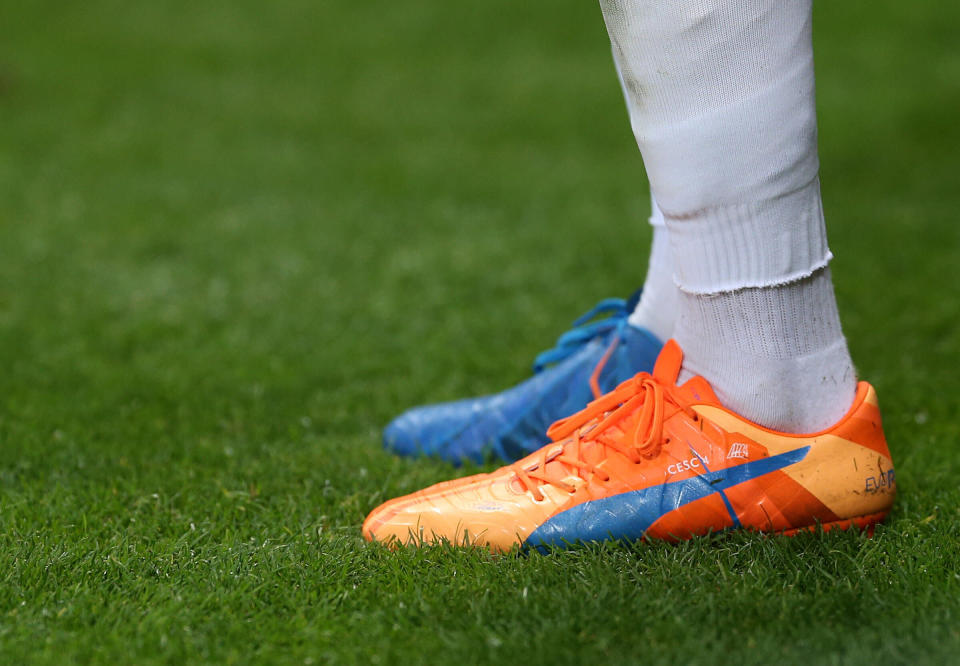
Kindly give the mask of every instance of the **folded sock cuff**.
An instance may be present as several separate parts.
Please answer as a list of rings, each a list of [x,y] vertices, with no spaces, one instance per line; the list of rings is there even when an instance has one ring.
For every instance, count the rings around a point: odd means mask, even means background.
[[[674,279],[680,289],[688,293],[705,294],[733,291],[749,287],[768,287],[797,281],[826,266],[832,257],[827,243],[818,178],[814,178],[809,184],[793,192],[769,200],[708,208],[679,215],[664,211],[664,216],[674,254]]]

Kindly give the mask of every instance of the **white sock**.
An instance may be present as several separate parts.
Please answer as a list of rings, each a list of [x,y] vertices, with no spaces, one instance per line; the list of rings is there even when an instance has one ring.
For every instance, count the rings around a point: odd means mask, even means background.
[[[810,0],[600,0],[628,99],[632,126],[643,155],[652,190],[663,213],[673,251],[675,281],[682,291],[676,336],[686,352],[685,373],[700,372],[716,386],[726,404],[748,418],[777,429],[802,432],[829,425],[852,401],[856,381],[841,332],[827,266],[830,259],[819,192]]]
[[[684,362],[680,382],[700,374],[709,379],[722,404],[751,420],[776,430],[791,432],[815,432],[831,426],[845,414],[853,400],[856,386],[856,376],[841,329],[829,269],[823,268],[809,277],[777,287],[749,288],[708,295],[680,293],[681,308],[674,337],[684,350]]]
[[[650,331],[662,341],[670,339],[673,335],[678,312],[680,292],[673,280],[673,255],[662,214],[653,200],[650,221],[653,233],[647,272],[640,299],[627,321],[632,325]]]

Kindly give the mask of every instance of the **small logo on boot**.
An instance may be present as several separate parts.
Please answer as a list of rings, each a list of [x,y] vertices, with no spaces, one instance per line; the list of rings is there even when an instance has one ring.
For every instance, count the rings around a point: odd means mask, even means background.
[[[730,446],[726,456],[727,459],[747,459],[749,455],[748,445],[744,443],[736,442]]]

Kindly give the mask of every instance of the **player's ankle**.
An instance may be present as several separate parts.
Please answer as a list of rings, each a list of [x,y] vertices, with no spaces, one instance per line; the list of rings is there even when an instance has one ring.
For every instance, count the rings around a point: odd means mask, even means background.
[[[782,285],[709,294],[682,294],[676,337],[686,352],[682,379],[699,373],[710,381],[722,402],[730,409],[759,424],[780,431],[802,433],[817,431],[830,426],[844,415],[852,403],[856,389],[856,375],[841,328],[828,269],[823,268],[802,279]]]
[[[673,257],[666,228],[661,215],[653,202],[653,213],[651,217],[653,236],[647,274],[640,299],[628,319],[628,323],[635,327],[648,330],[663,342],[673,336],[679,304],[679,291],[673,280]]]

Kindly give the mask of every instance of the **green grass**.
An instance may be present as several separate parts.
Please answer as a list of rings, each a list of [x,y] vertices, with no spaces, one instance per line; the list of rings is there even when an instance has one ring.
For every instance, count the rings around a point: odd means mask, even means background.
[[[523,377],[533,356],[599,297],[630,292],[643,277],[649,237],[644,173],[621,105],[599,9],[573,0],[475,3],[403,2],[37,2],[4,5],[0,32],[0,663],[408,663],[833,663],[956,662],[960,641],[960,432],[958,422],[960,190],[957,186],[960,94],[959,9],[949,2],[819,3],[816,22],[823,186],[842,316],[858,368],[879,390],[901,486],[897,509],[873,539],[850,533],[766,539],[739,534],[681,544],[603,545],[544,556],[505,557],[439,548],[393,553],[361,540],[358,524],[377,502],[459,473],[441,463],[393,459],[380,450],[379,428],[408,405],[495,390]]]

